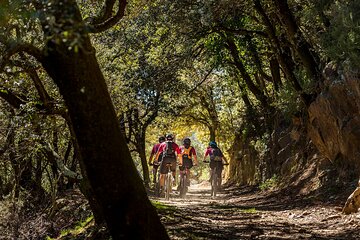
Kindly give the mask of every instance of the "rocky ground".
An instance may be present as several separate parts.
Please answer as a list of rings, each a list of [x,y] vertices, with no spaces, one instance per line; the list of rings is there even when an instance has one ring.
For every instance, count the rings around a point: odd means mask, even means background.
[[[342,194],[329,192],[326,187],[326,194],[318,195],[313,194],[300,196],[296,196],[293,191],[261,191],[256,187],[226,187],[214,200],[210,196],[210,187],[208,181],[200,184],[193,184],[190,188],[186,198],[179,198],[175,188],[169,202],[161,198],[154,198],[150,193],[150,198],[157,209],[163,223],[168,231],[171,239],[176,240],[184,240],[245,239],[342,239],[347,240],[360,239],[360,213],[345,215],[341,213],[341,209],[345,202],[348,195],[342,188]],[[55,204],[35,207],[31,206],[25,207],[30,211],[17,211],[22,207],[18,205],[5,205],[6,201],[0,202],[0,239],[54,239],[58,240],[103,239],[111,239],[105,228],[95,227],[91,212],[86,200],[78,190],[72,190],[65,193],[56,200]],[[349,193],[354,189],[349,189]]]
[[[225,189],[217,198],[211,200],[209,183],[204,183],[197,185],[193,185],[185,199],[180,199],[175,192],[170,202],[156,198],[152,199],[163,207],[158,207],[162,221],[168,230],[171,239],[345,239],[360,239],[360,214],[345,215],[340,212],[344,200],[330,199],[326,201],[320,201],[315,198],[288,198],[283,193],[271,192],[260,192],[255,188],[245,187]]]

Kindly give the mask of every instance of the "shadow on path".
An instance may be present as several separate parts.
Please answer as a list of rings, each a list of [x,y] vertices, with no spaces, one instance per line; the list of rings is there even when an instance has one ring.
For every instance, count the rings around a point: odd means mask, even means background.
[[[289,239],[360,239],[360,214],[343,215],[331,205],[326,205],[306,199],[289,202],[287,198],[279,194],[267,194],[248,187],[238,188],[228,188],[223,191],[213,200],[210,196],[210,188],[208,184],[201,184],[190,187],[189,192],[184,199],[178,197],[177,191],[173,192],[171,200],[167,202],[157,198],[151,199],[172,207],[158,210],[162,221],[169,233],[171,239]]]

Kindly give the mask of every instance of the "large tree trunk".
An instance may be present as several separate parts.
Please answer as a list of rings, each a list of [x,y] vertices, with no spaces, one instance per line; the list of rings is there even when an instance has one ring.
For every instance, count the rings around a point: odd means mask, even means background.
[[[274,4],[278,10],[277,12],[280,19],[282,23],[282,25],[286,31],[288,38],[292,44],[292,46],[298,55],[301,60],[303,65],[308,73],[309,77],[314,81],[314,83],[322,82],[323,79],[321,73],[320,69],[318,68],[319,64],[319,58],[316,53],[312,50],[312,46],[307,42],[302,33],[288,5],[288,0],[273,0]]]
[[[52,7],[54,18],[60,29],[53,31],[45,29],[47,39],[51,37],[46,46],[46,55],[42,63],[48,73],[52,77],[59,88],[67,106],[80,151],[83,170],[87,176],[96,198],[101,206],[108,227],[114,239],[168,239],[167,234],[147,196],[141,180],[137,173],[124,138],[121,133],[103,75],[99,67],[94,50],[85,31],[79,11],[74,0],[56,2]],[[69,41],[62,41],[65,32],[69,34],[75,33],[72,37],[76,37],[79,45],[76,49],[69,47]],[[44,17],[43,25],[47,23]]]

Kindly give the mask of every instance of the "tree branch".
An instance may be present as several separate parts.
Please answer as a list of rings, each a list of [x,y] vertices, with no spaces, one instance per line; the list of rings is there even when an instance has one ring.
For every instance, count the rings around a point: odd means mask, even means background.
[[[8,48],[5,52],[0,59],[0,71],[2,71],[5,66],[8,62],[11,57],[16,54],[24,52],[34,57],[37,61],[42,62],[43,58],[44,60],[44,55],[42,51],[33,45],[32,44],[24,43],[17,43],[13,44],[9,44]]]
[[[89,32],[94,33],[99,33],[104,31],[112,27],[119,22],[122,17],[124,16],[127,3],[127,1],[125,0],[118,0],[118,9],[115,15],[112,16],[112,10],[115,4],[115,0],[106,0],[104,7],[102,11],[103,15],[98,18],[94,21],[96,23],[94,24],[89,26]]]
[[[250,36],[253,35],[259,35],[259,36],[267,38],[268,36],[266,32],[254,30],[240,29],[233,29],[220,25],[215,27],[216,31],[222,31],[235,34],[236,35]]]
[[[204,77],[200,82],[195,85],[195,87],[194,87],[189,91],[189,95],[193,93],[202,83],[204,83],[213,71],[214,70],[214,66]]]
[[[4,88],[5,87],[0,87],[0,97],[3,99],[14,108],[19,109],[22,104],[25,104],[25,101],[24,101],[17,96],[8,89]]]
[[[43,150],[47,155],[52,156],[55,160],[58,168],[64,176],[74,180],[81,180],[82,178],[83,177],[79,174],[70,170],[63,162],[61,158],[51,147],[49,143],[45,142],[44,141],[44,146]]]

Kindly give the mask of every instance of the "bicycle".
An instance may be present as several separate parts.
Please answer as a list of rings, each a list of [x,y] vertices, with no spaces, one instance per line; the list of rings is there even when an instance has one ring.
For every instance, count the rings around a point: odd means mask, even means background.
[[[216,197],[216,195],[218,191],[221,184],[221,175],[218,173],[220,173],[217,169],[218,166],[216,166],[212,169],[211,178],[210,176],[211,192],[211,197]],[[202,161],[205,163],[210,163],[210,161]],[[228,165],[230,164],[221,164],[224,166]]]
[[[180,171],[180,185],[179,189],[180,193],[180,197],[185,197],[186,194],[188,189],[187,183],[188,181],[188,177],[189,177],[187,173],[189,170],[189,168],[188,167],[184,167],[184,170]]]
[[[159,182],[160,176],[160,170],[159,170],[155,173],[154,174],[154,192],[156,197],[160,197],[160,180]],[[149,164],[152,166],[159,166],[160,164],[160,162],[155,163]]]
[[[166,163],[167,173],[165,175],[165,186],[164,184],[165,198],[167,200],[169,200],[171,191],[172,191],[172,177],[173,179],[171,168],[171,163]]]

